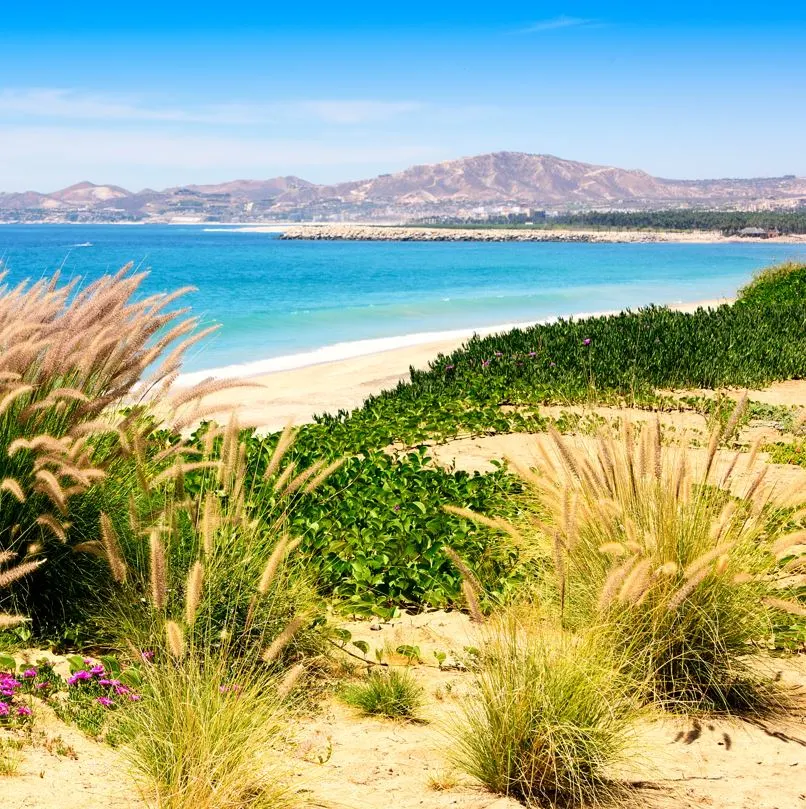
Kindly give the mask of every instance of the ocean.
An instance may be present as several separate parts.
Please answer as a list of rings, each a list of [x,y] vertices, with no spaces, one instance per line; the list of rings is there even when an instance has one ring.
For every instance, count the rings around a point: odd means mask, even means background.
[[[776,243],[656,244],[373,242],[282,241],[274,234],[240,232],[217,226],[167,226],[0,225],[0,256],[7,283],[44,276],[61,267],[63,277],[93,278],[129,262],[151,271],[142,289],[149,294],[191,284],[198,290],[186,298],[204,324],[220,323],[221,329],[186,358],[186,372],[225,368],[230,373],[267,372],[439,339],[478,329],[644,305],[686,302],[730,296],[761,267],[790,258],[806,259],[806,246]]]

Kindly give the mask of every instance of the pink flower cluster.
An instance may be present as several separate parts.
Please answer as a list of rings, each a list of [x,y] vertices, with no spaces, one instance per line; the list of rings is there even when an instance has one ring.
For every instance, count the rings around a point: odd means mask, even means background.
[[[106,668],[101,664],[96,664],[90,659],[85,659],[84,664],[86,668],[75,671],[67,680],[68,688],[81,688],[91,695],[95,694],[95,702],[106,708],[117,707],[116,698],[124,698],[132,703],[138,701],[142,698],[130,688],[122,683],[119,679],[107,676]]]
[[[13,674],[5,673],[0,673],[0,724],[8,723],[13,720],[24,721],[30,717],[32,713],[31,709],[28,705],[17,702],[18,692],[23,685]]]

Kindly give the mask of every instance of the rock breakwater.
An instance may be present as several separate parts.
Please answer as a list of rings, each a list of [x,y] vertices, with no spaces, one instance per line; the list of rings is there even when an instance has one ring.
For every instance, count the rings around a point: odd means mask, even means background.
[[[440,228],[397,226],[328,224],[318,225],[313,224],[287,227],[280,238],[290,240],[402,241],[479,242],[541,242],[632,243],[678,241],[720,241],[724,239],[717,233],[670,233],[655,231],[599,231],[555,230]]]

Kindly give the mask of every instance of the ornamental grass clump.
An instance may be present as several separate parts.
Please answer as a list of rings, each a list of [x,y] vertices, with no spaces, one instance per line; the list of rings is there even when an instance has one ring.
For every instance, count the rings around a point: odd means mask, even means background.
[[[127,743],[123,749],[133,767],[143,777],[145,798],[158,809],[283,809],[294,805],[295,801],[275,763],[275,752],[285,725],[278,681],[267,673],[235,669],[222,657],[189,654],[180,660],[169,658],[147,664],[142,668],[141,700],[121,714],[119,729]]]
[[[631,726],[638,712],[635,690],[616,670],[609,654],[590,641],[545,629],[535,631],[506,618],[490,629],[489,639],[482,649],[473,691],[461,703],[461,715],[452,728],[455,744],[452,756],[455,765],[484,784],[488,789],[535,806],[602,805],[624,794],[624,787],[607,776],[610,768],[622,761],[631,740]]]
[[[423,688],[419,686],[408,671],[396,669],[386,670],[371,669],[363,682],[351,684],[344,689],[343,698],[348,704],[359,709],[364,714],[412,720],[416,719],[423,702]]]
[[[778,497],[763,483],[768,468],[754,469],[755,451],[717,459],[721,436],[740,415],[739,407],[727,425],[714,433],[706,450],[663,447],[658,422],[636,435],[627,423],[620,441],[607,436],[595,441],[591,452],[583,451],[553,432],[557,461],[545,453],[536,473],[524,470],[525,479],[533,486],[545,511],[537,520],[539,542],[554,548],[553,582],[562,625],[577,631],[596,630],[601,643],[612,647],[620,659],[628,660],[632,676],[644,684],[647,699],[674,710],[759,711],[778,709],[787,701],[782,688],[760,675],[750,656],[769,635],[772,615],[777,610],[797,611],[803,607],[782,597],[776,578],[777,558],[796,553],[803,534],[784,534],[791,494]]]

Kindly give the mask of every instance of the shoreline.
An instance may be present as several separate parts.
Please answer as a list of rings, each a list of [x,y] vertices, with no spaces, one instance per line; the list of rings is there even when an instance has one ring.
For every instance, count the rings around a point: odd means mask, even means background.
[[[311,352],[181,375],[174,384],[178,390],[207,378],[241,380],[249,384],[244,387],[220,391],[204,398],[202,406],[217,409],[210,417],[224,420],[234,404],[241,425],[267,432],[282,429],[289,421],[298,424],[312,421],[315,415],[353,409],[362,405],[367,398],[408,379],[410,368],[423,370],[440,354],[446,354],[458,349],[474,334],[484,336],[540,323],[556,321],[556,317],[528,323],[506,324],[484,328],[425,333],[397,338],[385,338],[338,344]],[[669,306],[676,311],[692,312],[701,307],[714,307],[734,300],[725,298],[676,303]],[[575,314],[576,319],[604,316],[625,310]],[[345,347],[366,351],[337,357],[333,351]],[[301,358],[315,359],[306,364],[288,365],[289,361]],[[269,363],[278,363],[277,369],[269,370]],[[392,342],[408,339],[404,344]]]

